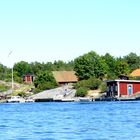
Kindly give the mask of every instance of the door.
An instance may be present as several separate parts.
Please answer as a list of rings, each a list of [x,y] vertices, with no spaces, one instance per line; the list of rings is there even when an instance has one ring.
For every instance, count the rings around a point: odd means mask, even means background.
[[[127,89],[128,95],[132,95],[133,93],[133,88],[132,84],[129,84],[127,87]]]

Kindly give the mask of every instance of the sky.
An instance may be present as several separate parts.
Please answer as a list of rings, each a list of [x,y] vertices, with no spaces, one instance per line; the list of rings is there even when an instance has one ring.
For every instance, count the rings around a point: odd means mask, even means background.
[[[43,62],[52,62],[55,60],[62,60],[66,62],[73,60],[77,57],[86,53],[90,51],[94,51],[100,55],[104,55],[105,53],[109,53],[114,56],[117,57],[128,55],[131,52],[133,52],[140,56],[140,0],[0,0],[0,63],[1,63],[11,68],[15,63],[22,61],[33,62],[37,61],[42,63]]]

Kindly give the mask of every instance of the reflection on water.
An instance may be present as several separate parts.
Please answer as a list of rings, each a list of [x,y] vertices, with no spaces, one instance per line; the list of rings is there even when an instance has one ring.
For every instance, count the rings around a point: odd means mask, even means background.
[[[0,140],[23,140],[27,139],[32,140],[92,140],[117,140],[115,139],[122,140],[120,139],[139,140],[140,138],[140,102],[94,102],[89,104],[71,103],[37,103],[15,104],[0,104]]]

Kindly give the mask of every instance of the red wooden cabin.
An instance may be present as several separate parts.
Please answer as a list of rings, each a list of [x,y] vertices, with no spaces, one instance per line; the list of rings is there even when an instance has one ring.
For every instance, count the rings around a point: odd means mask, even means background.
[[[34,80],[34,76],[35,75],[27,74],[23,76],[23,81],[27,84],[32,84],[32,83]]]

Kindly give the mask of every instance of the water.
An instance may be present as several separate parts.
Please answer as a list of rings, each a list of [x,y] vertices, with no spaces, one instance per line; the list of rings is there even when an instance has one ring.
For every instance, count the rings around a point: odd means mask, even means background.
[[[37,103],[15,104],[0,104],[0,140],[43,140],[123,140],[140,140],[140,102],[94,102],[92,103],[59,103]]]

